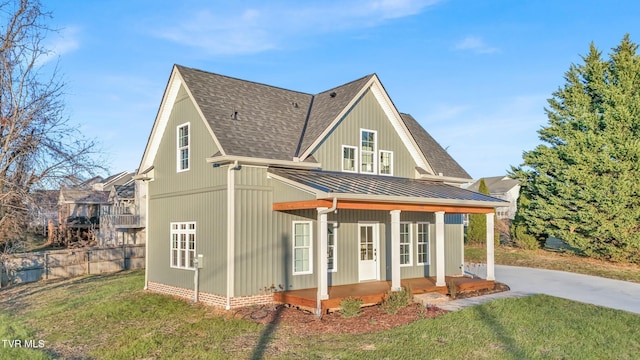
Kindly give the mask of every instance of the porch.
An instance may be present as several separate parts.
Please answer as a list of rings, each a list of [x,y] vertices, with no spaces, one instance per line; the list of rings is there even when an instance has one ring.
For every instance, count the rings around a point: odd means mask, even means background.
[[[391,290],[392,281],[373,281],[337,286],[328,286],[328,299],[321,301],[321,313],[324,314],[329,310],[339,308],[341,301],[350,297],[362,299],[365,305],[373,305],[381,302],[386,294]],[[278,303],[290,304],[311,311],[316,311],[317,303],[317,288],[277,292],[274,294],[274,301]],[[448,290],[447,286],[436,286],[436,277],[421,277],[401,280],[401,286],[405,288],[410,288],[413,294],[419,294],[431,292],[438,292],[443,294],[447,294]],[[452,277],[446,276],[446,282],[453,281],[456,285],[459,292],[466,292],[485,289],[493,289],[495,285],[494,281],[467,277]]]

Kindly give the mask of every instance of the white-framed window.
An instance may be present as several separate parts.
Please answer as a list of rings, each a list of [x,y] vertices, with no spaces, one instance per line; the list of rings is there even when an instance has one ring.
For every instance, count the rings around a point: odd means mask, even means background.
[[[380,175],[388,175],[393,176],[393,152],[386,150],[379,150],[379,171]]]
[[[190,123],[185,123],[177,127],[177,172],[188,171],[190,167]]]
[[[343,145],[342,148],[342,171],[347,172],[357,172],[357,147],[353,146]]]
[[[377,171],[377,132],[373,130],[360,129],[361,136],[360,147],[360,173],[370,173],[375,174]]]
[[[312,232],[312,221],[293,221],[293,275],[306,274],[312,274],[313,270],[312,241],[313,241]]]
[[[196,254],[196,222],[172,222],[170,225],[171,243],[170,266],[174,268],[190,269],[194,269],[194,261]]]
[[[412,228],[411,223],[402,222],[400,225],[400,266],[408,266],[412,265]]]
[[[337,272],[337,265],[338,251],[337,242],[338,238],[337,231],[338,227],[336,222],[329,222],[327,227],[328,231],[327,238],[327,254],[328,272]]]
[[[416,234],[417,246],[417,265],[428,265],[430,262],[430,251],[429,253],[430,245],[430,224],[426,222],[417,223],[417,230]]]

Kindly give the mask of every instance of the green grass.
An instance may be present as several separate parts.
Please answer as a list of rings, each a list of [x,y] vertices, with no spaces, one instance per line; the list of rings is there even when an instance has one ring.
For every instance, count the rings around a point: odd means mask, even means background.
[[[640,328],[640,316],[622,311],[607,309],[542,295],[516,299],[499,300],[447,314],[435,319],[426,319],[392,330],[363,335],[322,335],[302,337],[296,336],[281,328],[261,325],[215,312],[209,308],[169,297],[141,291],[144,275],[140,270],[109,275],[98,275],[57,282],[27,284],[0,290],[0,339],[45,339],[45,351],[0,348],[0,359],[92,358],[101,359],[129,359],[142,358],[165,359],[287,358],[322,359],[434,358],[443,359],[633,359],[640,351],[640,338],[636,335]]]
[[[640,283],[640,266],[636,265],[611,263],[609,262],[591,259],[583,256],[577,255],[571,252],[543,250],[525,250],[507,247],[503,246],[495,247],[495,264],[540,268],[578,273]],[[471,262],[486,262],[486,248],[478,246],[465,246],[465,260]]]

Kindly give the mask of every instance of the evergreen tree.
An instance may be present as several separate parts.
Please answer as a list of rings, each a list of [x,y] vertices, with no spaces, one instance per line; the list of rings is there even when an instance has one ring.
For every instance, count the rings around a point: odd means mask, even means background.
[[[469,214],[469,224],[467,230],[467,242],[471,244],[480,244],[486,242],[486,218],[485,214]],[[487,187],[483,178],[481,178],[479,185],[478,192],[489,195],[488,187]]]
[[[640,57],[636,53],[638,47],[626,34],[618,47],[613,49],[608,59],[604,60],[592,42],[588,55],[582,57],[583,64],[571,65],[565,76],[566,83],[554,93],[545,110],[549,121],[547,126],[538,131],[542,144],[523,154],[523,165],[512,168],[512,177],[521,180],[521,192],[527,201],[519,203],[517,225],[525,229],[528,234],[540,239],[550,236],[556,237],[596,258],[640,263],[640,132]]]

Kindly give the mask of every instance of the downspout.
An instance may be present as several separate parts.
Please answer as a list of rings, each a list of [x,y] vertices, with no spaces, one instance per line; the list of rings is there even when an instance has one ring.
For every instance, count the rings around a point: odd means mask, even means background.
[[[316,311],[316,315],[320,317],[322,316],[322,310],[321,303],[325,295],[325,291],[327,287],[327,280],[328,272],[326,255],[327,253],[327,222],[326,215],[336,210],[337,208],[337,197],[334,197],[332,207],[328,209],[324,209],[320,208],[317,210],[318,214],[318,248],[318,285]]]
[[[227,287],[226,310],[231,310],[231,299],[234,295],[234,282],[235,278],[234,273],[235,265],[234,261],[235,253],[235,178],[232,171],[238,170],[239,162],[236,160],[233,165],[229,164],[227,176],[227,280]]]

